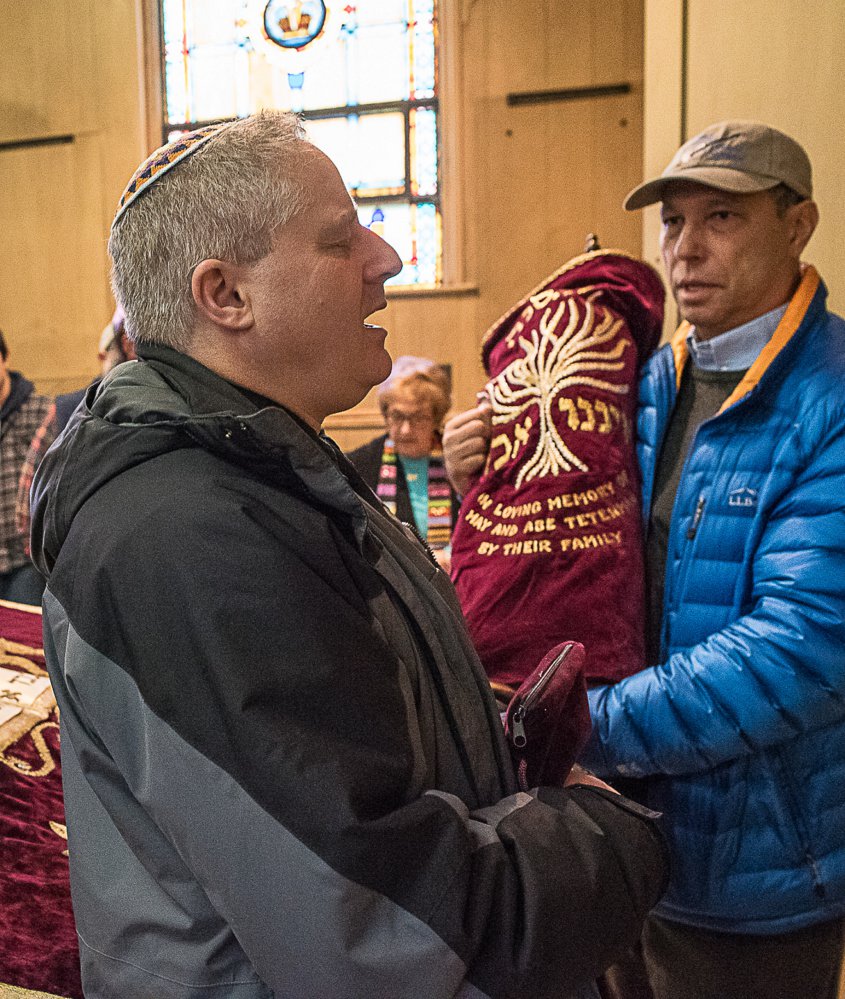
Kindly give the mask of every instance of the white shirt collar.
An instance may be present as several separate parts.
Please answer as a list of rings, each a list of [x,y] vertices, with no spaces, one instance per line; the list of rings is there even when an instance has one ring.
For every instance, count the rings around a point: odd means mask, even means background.
[[[700,369],[711,371],[729,371],[746,370],[752,365],[771,338],[785,313],[788,303],[731,330],[725,332],[705,341],[696,341],[694,326],[686,338],[693,363]]]

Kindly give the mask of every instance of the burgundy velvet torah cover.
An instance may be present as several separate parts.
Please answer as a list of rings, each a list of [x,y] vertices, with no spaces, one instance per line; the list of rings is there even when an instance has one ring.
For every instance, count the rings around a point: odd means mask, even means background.
[[[663,322],[664,287],[654,268],[619,251],[595,251],[572,259],[507,312],[486,333],[481,356],[489,378],[485,389],[492,406],[492,441],[486,467],[464,499],[452,541],[452,577],[475,644],[490,680],[516,688],[553,646],[568,639],[582,643],[586,650],[585,673],[588,683],[615,682],[644,666],[644,580],[640,485],[635,450],[638,372],[659,341]]]
[[[5,985],[76,999],[82,999],[77,940],[70,898],[66,834],[59,753],[58,713],[44,665],[41,610],[0,601],[0,927],[0,995]]]

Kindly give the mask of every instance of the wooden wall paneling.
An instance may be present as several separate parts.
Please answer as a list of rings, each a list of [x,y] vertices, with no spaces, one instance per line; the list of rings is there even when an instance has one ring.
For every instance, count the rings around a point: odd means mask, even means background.
[[[90,102],[97,106],[97,130],[101,140],[103,227],[108,232],[120,196],[139,163],[161,143],[159,106],[151,106],[149,94],[157,95],[158,60],[157,43],[150,52],[148,33],[157,30],[154,0],[145,5],[139,0],[111,0],[101,6],[91,24],[94,55],[88,85]],[[148,119],[154,119],[155,127],[150,131]],[[147,74],[148,65],[154,72]]]
[[[583,249],[586,234],[601,225],[603,242],[639,252],[641,220],[622,215],[620,198],[640,177],[641,140],[642,4],[631,0],[618,0],[609,4],[534,4],[534,29],[515,40],[506,31],[508,4],[484,4],[485,17],[474,38],[480,70],[474,78],[481,93],[471,95],[471,122],[476,158],[468,167],[474,172],[468,208],[474,215],[479,236],[476,273],[481,295],[479,310],[484,327],[554,268]],[[610,83],[631,83],[634,92],[623,96],[509,106],[502,100],[509,93],[601,85]],[[468,46],[464,56],[469,64],[475,55]]]
[[[683,66],[684,38],[683,0],[645,0],[644,48],[643,155],[642,179],[657,176],[665,167],[683,140],[683,108],[686,98],[683,91],[685,70]],[[643,231],[642,256],[663,274],[659,244],[661,227],[659,206],[651,206],[638,213],[642,218]],[[670,337],[678,325],[677,311],[668,289],[663,334],[664,341]]]
[[[483,59],[475,62],[475,69],[487,95],[503,96],[510,90],[531,90],[547,87],[549,67],[546,41],[548,25],[548,2],[514,4],[505,0],[483,0],[473,11],[473,18],[477,19],[483,33]]]
[[[390,314],[388,348],[392,355],[413,354],[429,357],[438,362],[451,364],[453,376],[453,392],[457,400],[471,401],[483,380],[483,372],[479,361],[478,339],[475,333],[478,324],[477,307],[478,299],[475,294],[464,293],[454,296],[437,294],[430,297],[398,298],[393,300],[388,311]]]
[[[462,41],[462,27],[459,6],[455,1],[440,6],[439,38],[440,46],[438,63],[440,106],[439,182],[441,187],[442,249],[442,281],[451,285],[465,282],[467,271],[467,236],[463,164],[466,156],[463,98],[464,90],[464,64],[460,58],[450,57],[449,53],[459,54]]]
[[[643,62],[644,0],[606,0],[592,6],[590,49],[592,65],[591,72],[595,82],[611,82],[617,79],[629,79],[640,84],[643,76]]]
[[[0,61],[0,143],[53,135],[75,133],[83,124],[82,99],[87,40],[84,25],[91,12],[92,0],[44,0],[38,3],[15,0],[0,0],[0,21],[2,25],[3,57]]]
[[[640,252],[641,218],[621,209],[624,196],[638,180],[641,167],[642,94],[638,85],[633,93],[574,103],[568,108],[561,108],[562,127],[586,137],[585,148],[582,154],[585,162],[566,162],[566,158],[551,157],[550,182],[551,190],[563,192],[558,211],[563,231],[558,235],[554,226],[550,230],[550,253],[564,246],[573,246],[578,253],[582,248],[587,233],[581,231],[588,222],[587,230],[597,234],[602,247],[622,249],[637,256]],[[576,202],[567,193],[572,171],[584,172],[587,179],[586,201]],[[549,205],[549,212],[554,214],[554,205]],[[562,237],[568,231],[568,240]]]
[[[55,393],[83,385],[97,370],[96,346],[100,331],[113,311],[106,247],[109,226],[122,188],[149,147],[141,125],[144,110],[142,66],[140,0],[114,0],[96,6],[92,0],[52,0],[37,4],[16,4],[0,0],[0,14],[4,19],[4,41],[11,32],[12,39],[0,67],[1,93],[0,142],[41,140],[64,134],[73,139],[66,144],[0,149],[0,261],[0,320],[14,345],[15,363],[36,381],[39,390]]]
[[[14,355],[13,365],[35,380],[40,389],[51,393],[81,386],[96,372],[96,346],[101,326],[104,269],[99,197],[99,160],[96,140],[81,137],[72,144],[21,149],[0,153],[0,216],[4,221],[0,236],[0,321]]]
[[[641,97],[633,95],[507,109],[499,116],[482,113],[486,168],[477,190],[476,212],[484,218],[488,234],[479,249],[480,318],[485,327],[546,275],[583,250],[588,233],[597,232],[603,246],[639,253],[641,234],[639,218],[623,212],[620,205],[626,191],[638,181],[642,149],[638,138]]]

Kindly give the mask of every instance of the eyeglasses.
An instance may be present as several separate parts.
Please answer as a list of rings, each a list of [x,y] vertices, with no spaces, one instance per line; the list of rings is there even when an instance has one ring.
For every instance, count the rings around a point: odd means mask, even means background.
[[[397,427],[402,425],[407,422],[409,426],[414,427],[435,423],[432,414],[402,412],[404,411],[392,409],[386,412],[385,417],[385,421],[388,426]]]

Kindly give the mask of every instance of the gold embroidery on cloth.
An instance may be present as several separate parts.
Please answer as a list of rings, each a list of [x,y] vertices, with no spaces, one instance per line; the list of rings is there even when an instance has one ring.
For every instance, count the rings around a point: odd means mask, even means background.
[[[31,647],[14,642],[0,636],[0,666],[11,665],[34,675],[47,676],[46,671],[26,657],[38,657],[43,658],[43,649],[36,647]]]
[[[14,714],[0,723],[0,762],[19,774],[32,777],[43,777],[55,770],[56,761],[42,733],[48,728],[58,728],[58,724],[50,718],[57,706],[50,684],[31,701],[23,701],[19,690],[6,689],[0,682],[0,712],[7,713],[14,709]],[[42,648],[26,646],[0,637],[0,668],[12,669],[24,675],[41,678],[47,678],[47,672],[28,657],[43,657]],[[8,751],[28,735],[39,762],[32,763]]]
[[[53,832],[66,842],[68,838],[67,825],[59,823],[49,819],[49,826],[52,832]],[[69,854],[67,849],[61,852],[63,856],[68,856]]]
[[[17,773],[31,777],[43,777],[54,771],[56,766],[56,762],[42,733],[48,728],[59,729],[59,724],[54,721],[43,721],[39,724],[32,722],[30,713],[25,711],[11,722],[22,720],[22,724],[30,723],[23,735],[29,734],[41,764],[37,766],[6,751],[9,746],[20,741],[21,737],[14,739],[10,742],[5,742],[6,730],[13,723],[7,723],[0,727],[0,738],[3,742],[0,752],[0,763],[4,764]]]
[[[52,993],[31,990],[24,988],[4,983],[0,983],[0,999],[62,999],[64,998]]]
[[[623,321],[608,314],[597,323],[593,303],[583,303],[583,315],[575,298],[568,298],[556,305],[557,292],[534,296],[546,308],[536,329],[518,338],[525,355],[514,360],[488,384],[487,391],[493,410],[493,427],[508,423],[515,423],[513,432],[494,435],[488,460],[496,469],[518,456],[532,423],[528,415],[522,424],[516,422],[532,407],[537,406],[539,422],[539,439],[534,452],[522,466],[516,480],[517,489],[524,481],[570,471],[574,467],[585,472],[590,468],[563,440],[553,420],[553,408],[557,402],[560,410],[567,413],[569,428],[596,432],[596,412],[601,419],[597,432],[609,433],[614,421],[624,423],[619,408],[597,401],[591,405],[580,397],[572,400],[560,395],[573,386],[592,387],[619,395],[627,395],[628,384],[616,384],[600,376],[602,372],[619,372],[625,367],[622,358],[629,341],[618,336]],[[565,315],[566,320],[562,333],[557,332]],[[495,453],[501,447],[503,454]]]

